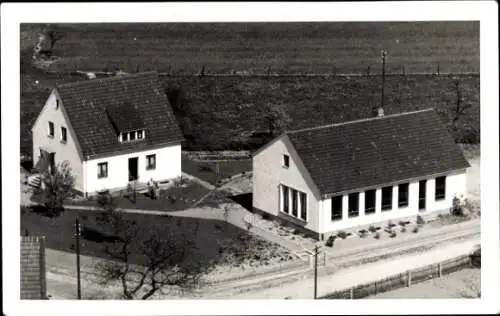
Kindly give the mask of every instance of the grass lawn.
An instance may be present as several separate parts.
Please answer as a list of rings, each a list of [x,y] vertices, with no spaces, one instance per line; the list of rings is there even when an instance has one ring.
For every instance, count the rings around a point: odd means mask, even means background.
[[[182,155],[182,168],[184,172],[193,176],[197,177],[214,185],[216,184],[217,180],[222,180],[232,176],[243,172],[247,172],[252,170],[252,160],[240,160],[220,162],[218,163],[219,167],[219,175],[217,176],[216,172],[217,168],[215,162],[205,161],[195,161],[191,159],[185,155]]]
[[[237,259],[236,263],[241,264],[242,260],[250,260],[249,256],[255,253],[255,250],[264,251],[272,250],[271,254],[261,259],[270,260],[274,256],[285,254],[281,247],[263,240],[253,235],[250,236],[251,243],[238,237],[246,232],[235,226],[222,221],[200,218],[146,215],[142,214],[122,214],[127,219],[136,221],[140,231],[135,243],[139,244],[144,241],[151,229],[160,229],[162,238],[174,238],[179,241],[188,238],[196,243],[194,250],[189,253],[185,259],[191,262],[195,260],[208,267],[213,267],[217,264],[228,264],[224,260],[225,254],[229,253]],[[73,231],[75,220],[78,217],[83,229],[81,247],[81,254],[104,258],[108,258],[104,247],[110,243],[106,241],[106,229],[98,225],[96,219],[100,212],[88,211],[75,211],[67,210],[56,218],[49,218],[39,213],[32,211],[23,212],[21,216],[21,233],[28,231],[30,235],[45,235],[47,248],[71,252],[75,252],[75,241]],[[144,259],[134,254],[131,262],[140,264]]]
[[[159,199],[154,200],[145,194],[137,193],[135,204],[132,198],[121,196],[114,197],[114,201],[119,208],[124,208],[152,210],[169,211],[175,211],[184,210],[191,207],[194,203],[204,196],[209,190],[195,182],[188,181],[183,187],[171,187],[165,190],[161,190]],[[98,206],[96,199],[92,198],[93,199],[75,200],[71,201],[70,204],[89,206]],[[169,197],[173,198],[172,201]]]

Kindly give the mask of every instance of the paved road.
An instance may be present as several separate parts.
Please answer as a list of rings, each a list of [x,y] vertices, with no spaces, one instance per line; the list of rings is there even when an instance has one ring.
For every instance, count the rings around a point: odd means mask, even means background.
[[[470,253],[474,246],[480,242],[480,238],[477,237],[472,239],[439,247],[427,252],[404,256],[399,258],[389,260],[385,260],[365,265],[341,270],[331,275],[322,276],[318,280],[318,296],[325,295],[334,291],[346,289],[359,284],[371,282],[393,275],[404,272],[409,269],[421,267]],[[313,279],[308,279],[295,282],[272,288],[251,292],[246,292],[234,295],[228,294],[216,294],[209,298],[220,299],[228,298],[235,299],[282,299],[286,297],[293,299],[313,299],[314,285]]]

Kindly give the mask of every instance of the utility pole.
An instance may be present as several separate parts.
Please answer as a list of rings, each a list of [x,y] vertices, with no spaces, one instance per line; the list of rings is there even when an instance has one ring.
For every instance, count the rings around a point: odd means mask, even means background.
[[[76,247],[76,252],[77,272],[77,295],[79,300],[81,300],[81,287],[80,266],[80,243],[81,227],[78,218],[76,220],[75,227]]]
[[[318,281],[317,281],[318,257],[319,252],[320,254],[320,249],[318,245],[317,244],[314,248],[314,252],[312,252],[308,250],[306,250],[307,253],[313,256],[314,256],[314,299],[317,299],[317,285]]]
[[[318,253],[318,247],[316,244],[315,248],[314,253],[315,258],[314,263],[314,299],[317,299],[317,265],[318,259],[317,261]]]
[[[384,104],[384,97],[385,79],[385,66],[386,62],[387,52],[386,50],[382,50],[381,52],[382,62],[382,82],[381,101],[381,108],[383,108]]]

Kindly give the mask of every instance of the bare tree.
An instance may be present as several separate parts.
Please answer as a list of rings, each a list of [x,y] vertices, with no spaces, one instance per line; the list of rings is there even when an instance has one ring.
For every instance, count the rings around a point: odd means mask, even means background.
[[[107,229],[111,241],[104,249],[112,260],[99,262],[96,267],[100,274],[103,285],[117,280],[121,285],[123,299],[147,299],[164,289],[175,287],[185,290],[191,289],[198,284],[201,276],[207,271],[200,263],[190,260],[186,260],[186,255],[194,250],[194,242],[178,234],[172,233],[168,230],[163,230],[159,227],[148,227],[148,229],[141,229],[135,221],[125,218],[123,213],[109,203],[99,220],[100,225]],[[174,224],[168,227],[174,227]]]
[[[290,117],[286,111],[283,105],[279,104],[272,104],[266,103],[259,108],[258,113],[267,121],[268,127],[268,131],[269,135],[274,136],[283,132],[288,125],[291,121]]]
[[[63,204],[65,200],[74,195],[75,178],[72,174],[71,168],[68,161],[64,161],[56,165],[55,169],[48,168],[42,172],[41,179],[41,186],[34,191],[35,199],[40,201],[47,209],[47,215],[55,217],[60,215],[64,210]]]
[[[452,128],[456,130],[457,128],[456,124],[461,117],[464,113],[465,111],[471,107],[471,104],[465,103],[463,103],[462,90],[461,92],[460,81],[456,78],[454,81],[456,96],[456,101],[455,106],[453,109],[451,123]]]
[[[58,28],[53,25],[49,24],[45,30],[45,32],[44,32],[47,37],[49,41],[49,51],[51,52],[56,43],[57,42],[65,36],[65,34],[61,32]]]

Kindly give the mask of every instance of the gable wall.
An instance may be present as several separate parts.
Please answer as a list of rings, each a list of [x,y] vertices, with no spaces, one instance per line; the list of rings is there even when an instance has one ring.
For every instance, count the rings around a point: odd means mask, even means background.
[[[40,113],[32,129],[33,151],[33,163],[35,166],[40,157],[40,148],[44,148],[46,151],[55,152],[55,161],[56,165],[61,162],[67,160],[71,166],[72,172],[75,178],[75,189],[79,191],[83,191],[83,174],[82,163],[77,148],[76,139],[75,135],[69,125],[63,112],[63,105],[61,101],[58,109],[56,109],[56,102],[57,94],[53,90]],[[67,143],[61,143],[61,127],[66,127],[67,131]],[[48,123],[51,120],[54,124],[54,138],[48,136],[49,132]]]
[[[307,223],[303,227],[317,232],[319,224],[318,219],[318,193],[316,190],[315,185],[309,177],[306,170],[300,161],[293,147],[286,136],[282,136],[262,150],[253,157],[253,207],[276,216],[282,217],[287,215],[279,211],[280,207],[280,196],[279,185],[281,184],[303,192],[307,194],[308,214]],[[290,155],[290,164],[289,168],[282,167],[283,154]]]

